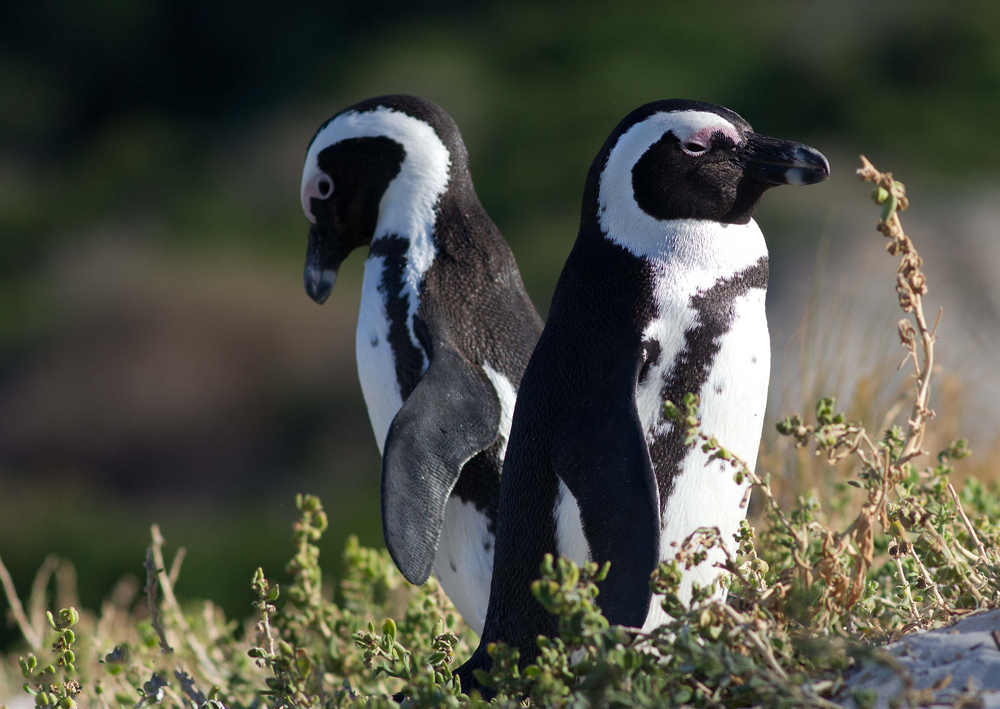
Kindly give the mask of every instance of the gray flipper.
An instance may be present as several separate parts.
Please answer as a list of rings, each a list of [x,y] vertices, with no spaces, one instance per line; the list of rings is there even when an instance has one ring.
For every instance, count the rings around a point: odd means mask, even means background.
[[[645,621],[651,597],[648,580],[659,561],[660,520],[658,490],[648,448],[636,408],[635,395],[638,372],[646,358],[641,349],[634,359],[620,363],[608,378],[583,401],[567,410],[556,430],[552,448],[553,468],[576,498],[592,559],[598,563],[611,562],[610,574],[600,587],[598,602],[609,622],[638,628]]]
[[[381,505],[384,536],[389,551],[398,568],[411,583],[423,584],[431,573],[444,519],[445,505],[465,463],[494,442],[498,438],[501,412],[497,394],[484,374],[449,344],[439,341],[433,343],[429,369],[395,416],[388,432],[382,458]]]

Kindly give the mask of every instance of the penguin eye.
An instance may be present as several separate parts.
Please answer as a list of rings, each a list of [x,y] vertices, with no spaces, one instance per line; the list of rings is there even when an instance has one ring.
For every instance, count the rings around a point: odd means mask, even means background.
[[[682,144],[682,149],[687,153],[691,155],[699,155],[705,153],[710,147],[699,142],[688,141]]]
[[[323,201],[327,200],[332,194],[334,186],[333,181],[328,175],[321,173],[310,178],[303,186],[301,196],[302,208],[308,220],[315,225],[316,217],[312,211],[312,200],[317,199]]]

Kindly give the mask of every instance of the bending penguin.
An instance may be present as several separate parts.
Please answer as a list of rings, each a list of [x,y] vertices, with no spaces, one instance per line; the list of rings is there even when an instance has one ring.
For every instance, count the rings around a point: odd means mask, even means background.
[[[360,382],[382,460],[381,505],[385,541],[395,563],[410,582],[422,585],[432,571],[469,626],[481,634],[490,590],[500,475],[517,388],[543,325],[526,292],[510,248],[481,205],[472,184],[467,152],[456,125],[440,107],[415,96],[395,95],[369,99],[341,111],[318,129],[307,151],[301,186],[302,205],[310,224],[304,280],[308,295],[323,304],[332,290],[340,264],[354,248],[368,247],[356,340],[356,353]]]
[[[663,100],[637,108],[615,128],[592,163],[585,185],[579,234],[557,284],[547,322],[521,383],[502,479],[493,581],[486,623],[478,650],[459,671],[465,690],[477,686],[471,670],[490,667],[487,645],[498,640],[520,648],[524,665],[536,657],[536,636],[555,634],[556,622],[531,595],[530,586],[546,553],[612,564],[598,601],[610,623],[649,629],[665,621],[660,603],[651,603],[649,580],[659,561],[673,557],[671,546],[702,526],[717,526],[728,542],[744,517],[743,489],[702,451],[684,444],[684,431],[664,416],[664,400],[679,402],[688,391],[700,395],[703,428],[751,464],[757,456],[768,387],[770,347],[764,308],[769,259],[763,235],[752,217],[764,192],[773,185],[818,183],[829,176],[825,156],[802,144],[760,136],[737,114],[720,106],[687,100]],[[717,575],[713,557],[686,575],[682,591],[689,601],[692,581],[705,584]]]

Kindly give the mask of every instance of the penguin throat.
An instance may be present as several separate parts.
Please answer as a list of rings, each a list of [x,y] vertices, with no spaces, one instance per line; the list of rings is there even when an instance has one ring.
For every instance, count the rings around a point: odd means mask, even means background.
[[[767,247],[760,229],[753,219],[742,225],[695,219],[657,220],[644,214],[645,219],[639,219],[623,224],[608,224],[602,231],[604,238],[624,248],[630,253],[656,266],[666,269],[679,287],[685,288],[688,294],[700,288],[712,287],[718,278],[728,276],[755,263],[762,257],[767,257]]]

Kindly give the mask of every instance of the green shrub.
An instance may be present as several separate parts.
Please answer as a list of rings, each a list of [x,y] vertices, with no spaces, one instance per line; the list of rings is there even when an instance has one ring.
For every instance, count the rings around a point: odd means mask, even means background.
[[[822,398],[809,419],[797,414],[778,422],[778,432],[838,468],[854,471],[839,488],[844,496],[857,489],[857,510],[844,519],[851,499],[842,497],[828,514],[813,495],[800,495],[794,505],[782,507],[772,490],[769,475],[759,475],[700,428],[697,396],[665,404],[668,416],[687,430],[687,441],[728,465],[737,482],[747,482],[765,504],[758,529],[743,522],[732,554],[716,528],[697,529],[649,581],[673,619],[651,632],[613,626],[601,615],[596,584],[609,569],[547,557],[532,590],[538,601],[559,619],[557,637],[539,639],[539,658],[522,670],[517,649],[492,645],[493,668],[477,677],[496,691],[495,706],[614,707],[690,706],[695,707],[830,707],[847,671],[879,653],[879,646],[912,631],[945,625],[968,613],[1000,604],[1000,491],[970,476],[959,493],[949,481],[954,463],[970,454],[964,440],[949,442],[930,465],[918,465],[932,412],[928,407],[936,330],[924,317],[922,298],[927,288],[916,249],[903,231],[897,214],[908,206],[903,186],[862,159],[861,178],[876,185],[873,197],[883,210],[877,228],[890,239],[888,252],[900,259],[895,286],[904,314],[897,331],[916,379],[906,429],[892,427],[876,436],[837,410],[834,399]],[[344,552],[344,575],[337,587],[324,586],[317,543],[328,523],[319,499],[306,495],[295,500],[302,517],[294,525],[294,556],[286,568],[289,581],[280,587],[259,568],[251,581],[256,616],[242,624],[225,618],[209,600],[180,605],[173,592],[185,553],[179,550],[168,570],[163,557],[164,540],[155,524],[147,557],[146,603],[133,603],[139,587],[123,580],[97,613],[66,608],[38,623],[51,564],[35,588],[26,614],[1,563],[0,575],[29,652],[15,665],[8,659],[2,668],[7,682],[19,670],[37,707],[231,707],[395,707],[394,692],[410,707],[484,706],[479,696],[465,697],[452,670],[477,644],[433,579],[418,589],[405,582],[384,550],[366,549],[350,538]],[[719,583],[728,586],[728,600],[720,602],[715,586],[695,587],[690,608],[677,597],[682,573],[703,561],[713,547],[723,551]],[[872,705],[876,697],[858,691],[852,698],[860,706]]]

